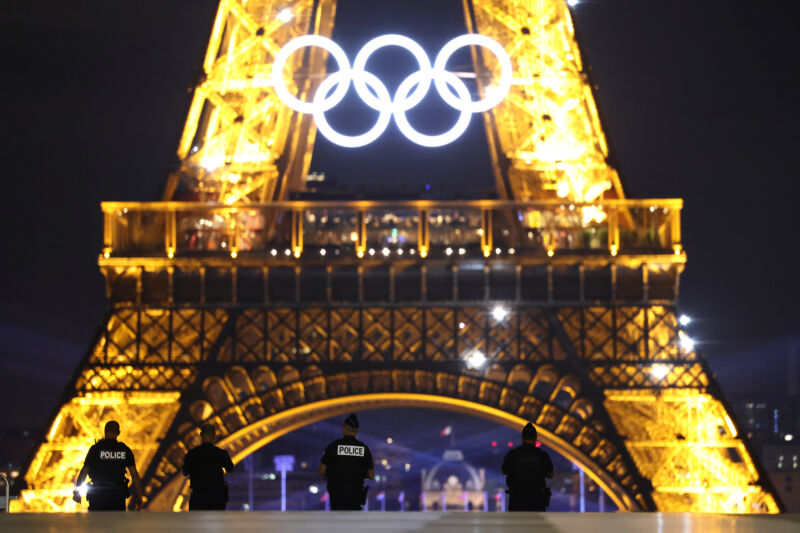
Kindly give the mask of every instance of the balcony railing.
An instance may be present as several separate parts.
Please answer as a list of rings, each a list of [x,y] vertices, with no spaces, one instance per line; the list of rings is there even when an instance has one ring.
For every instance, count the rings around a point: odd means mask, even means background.
[[[660,199],[656,200],[615,200],[586,204],[572,204],[559,201],[514,202],[491,200],[469,201],[427,201],[383,202],[371,201],[325,202],[298,201],[232,205],[186,202],[155,202],[151,203],[107,202],[102,204],[105,220],[103,257],[195,257],[228,255],[234,259],[241,255],[281,259],[315,258],[319,259],[465,258],[519,255],[556,255],[682,254],[680,222],[681,199]]]

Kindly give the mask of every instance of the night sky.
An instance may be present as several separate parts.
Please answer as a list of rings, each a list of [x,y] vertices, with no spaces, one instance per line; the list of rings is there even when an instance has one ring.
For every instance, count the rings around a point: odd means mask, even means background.
[[[684,197],[684,242],[689,261],[681,283],[681,309],[697,319],[690,329],[728,393],[785,391],[785,356],[789,346],[798,339],[797,226],[796,222],[798,127],[795,10],[787,3],[696,2],[641,0],[586,0],[573,9],[597,90],[598,102],[622,174],[633,197]],[[0,385],[18,408],[2,413],[0,427],[43,427],[102,319],[105,303],[96,257],[101,247],[101,200],[144,201],[157,199],[167,172],[176,162],[174,154],[217,6],[214,0],[140,0],[135,2],[28,0],[0,5],[0,100],[3,252],[0,315]],[[481,120],[475,116],[467,135],[443,150],[424,150],[402,139],[393,126],[372,147],[355,151],[334,147],[319,136],[311,168],[337,180],[376,191],[389,179],[451,187],[487,188],[493,184]],[[418,38],[432,56],[448,39],[465,32],[460,0],[403,1],[341,0],[334,37],[352,57],[367,38],[390,31]],[[418,118],[430,117],[433,129],[447,123],[447,111],[426,112],[423,105]]]

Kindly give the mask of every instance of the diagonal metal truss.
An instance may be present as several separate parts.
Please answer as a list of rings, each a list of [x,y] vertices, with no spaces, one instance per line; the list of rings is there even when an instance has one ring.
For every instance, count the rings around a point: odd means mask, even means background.
[[[315,133],[309,116],[298,115],[282,104],[271,87],[271,65],[275,55],[285,43],[295,37],[309,33],[331,36],[336,0],[220,0],[203,66],[203,77],[196,87],[177,153],[181,161],[180,169],[169,180],[164,199],[172,198],[181,181],[194,197],[228,204],[244,201],[267,201],[280,198],[291,181],[300,179],[308,171]],[[322,81],[307,73],[325,71],[325,56],[318,50],[311,50],[305,55],[296,53],[287,69],[297,73],[306,72],[305,76],[297,75],[291,80],[298,94],[305,95]]]
[[[514,84],[510,93],[499,105],[484,115],[500,193],[505,197],[525,200],[556,196],[578,202],[593,201],[606,193],[615,198],[623,198],[624,194],[617,172],[608,162],[609,150],[602,128],[589,78],[581,57],[570,12],[566,2],[558,0],[463,0],[469,31],[489,36],[502,44],[511,57],[514,68]],[[499,67],[489,54],[475,52],[474,59],[482,92],[490,91]]]
[[[72,390],[26,476],[29,487],[20,505],[29,510],[67,510],[70,484],[82,461],[82,451],[100,427],[98,419],[116,416],[138,447],[149,509],[183,508],[187,489],[178,471],[186,451],[198,443],[201,424],[216,424],[232,455],[241,457],[256,447],[329,410],[324,407],[334,400],[350,409],[354,401],[365,408],[408,405],[409,397],[393,403],[386,394],[431,395],[443,400],[442,408],[452,408],[454,401],[469,402],[471,414],[533,420],[545,433],[544,441],[582,465],[623,509],[665,509],[686,511],[773,512],[779,509],[713,385],[712,378],[697,354],[676,349],[679,332],[673,309],[661,306],[556,307],[526,304],[515,305],[507,318],[499,322],[491,315],[493,301],[463,305],[305,305],[289,307],[189,308],[120,307],[108,316],[105,331],[85,361]],[[488,354],[490,363],[478,371],[465,362],[476,349]],[[318,413],[283,420],[299,407]],[[82,428],[79,434],[61,420],[79,420]],[[71,455],[53,455],[69,442]],[[186,353],[198,353],[198,359],[186,360]],[[378,395],[365,404],[362,395]],[[114,409],[101,415],[99,408]]]

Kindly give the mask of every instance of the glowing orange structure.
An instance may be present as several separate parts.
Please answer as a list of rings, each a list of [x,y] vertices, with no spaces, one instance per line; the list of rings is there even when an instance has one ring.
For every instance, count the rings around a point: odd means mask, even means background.
[[[28,486],[14,510],[74,511],[69,495],[84,452],[108,418],[120,420],[124,438],[137,454],[148,509],[184,509],[188,487],[179,471],[186,450],[198,443],[201,424],[215,424],[235,461],[301,425],[351,410],[403,406],[452,409],[517,427],[529,419],[541,428],[541,441],[581,465],[622,510],[730,512],[779,512],[778,502],[702,357],[688,343],[675,317],[679,280],[686,258],[681,245],[680,200],[626,200],[617,173],[608,163],[608,149],[574,36],[569,9],[562,0],[464,0],[467,28],[499,41],[513,59],[515,80],[507,100],[484,115],[500,201],[316,202],[286,201],[287,192],[304,183],[316,134],[311,118],[284,107],[270,88],[271,58],[293,37],[308,33],[331,35],[336,0],[221,0],[204,65],[178,150],[182,165],[170,179],[161,203],[104,203],[104,246],[98,262],[106,280],[110,309],[25,477]],[[293,54],[285,81],[306,99],[325,76],[325,58],[317,49]],[[479,92],[489,92],[498,66],[477,50],[472,53]]]

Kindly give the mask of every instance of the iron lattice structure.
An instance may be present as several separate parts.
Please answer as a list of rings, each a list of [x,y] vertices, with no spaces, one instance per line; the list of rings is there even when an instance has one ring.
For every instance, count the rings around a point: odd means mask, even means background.
[[[334,0],[221,0],[204,65],[205,75],[197,86],[179,149],[182,166],[169,180],[162,203],[104,203],[105,231],[100,266],[106,280],[109,310],[25,476],[28,486],[14,510],[56,511],[75,510],[69,495],[85,451],[108,418],[118,419],[143,471],[147,509],[185,509],[188,486],[179,472],[186,450],[198,443],[201,424],[215,424],[235,461],[284,434],[313,421],[362,408],[413,406],[456,410],[517,427],[529,419],[541,428],[541,441],[581,465],[623,510],[778,512],[778,502],[702,357],[691,348],[675,318],[679,280],[686,258],[681,245],[680,200],[626,200],[616,172],[608,163],[608,150],[566,6],[561,0],[465,0],[466,27],[497,39],[512,57],[516,81],[504,103],[484,115],[500,201],[319,202],[283,200],[307,173],[315,132],[312,122],[280,105],[269,83],[272,58],[285,42],[303,33],[331,34],[336,5]],[[290,86],[306,98],[325,75],[325,57],[312,51],[292,57]],[[489,90],[497,66],[475,50],[473,57],[479,93]]]

